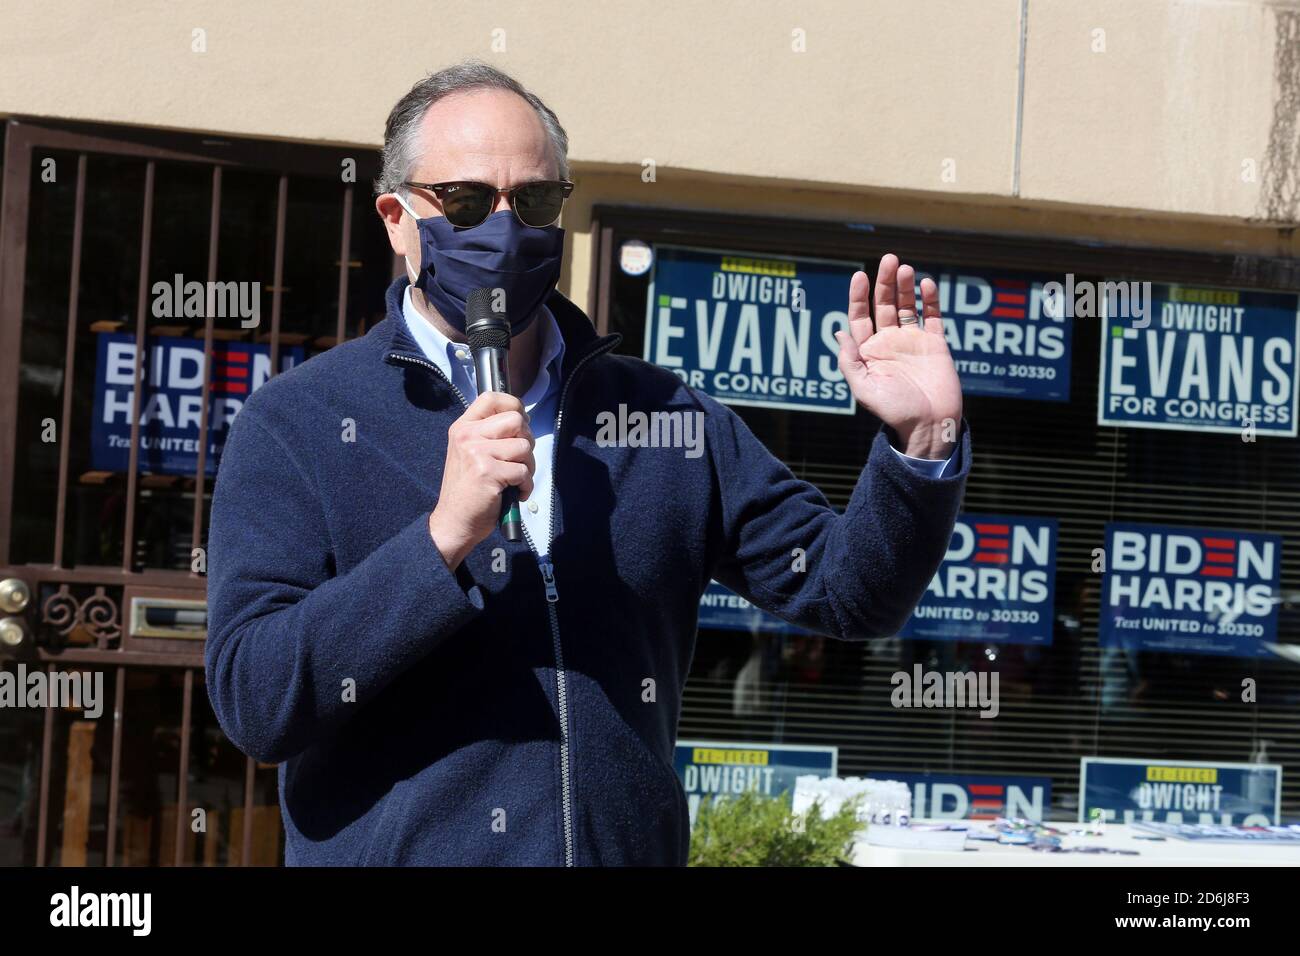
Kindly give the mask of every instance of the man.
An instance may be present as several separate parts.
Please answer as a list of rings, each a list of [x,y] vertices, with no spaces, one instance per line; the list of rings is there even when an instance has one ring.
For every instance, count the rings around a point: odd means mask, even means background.
[[[553,113],[506,75],[473,62],[428,77],[399,102],[388,119],[377,209],[408,272],[388,292],[388,317],[364,335],[271,380],[249,399],[230,431],[212,506],[207,677],[214,710],[232,742],[259,760],[279,763],[288,864],[685,864],[689,842],[687,804],[671,764],[682,693],[694,648],[698,602],[711,577],[788,621],[843,640],[894,634],[910,614],[945,552],[970,465],[959,383],[944,340],[935,283],[923,282],[919,319],[912,270],[886,255],[876,279],[874,329],[866,273],[855,274],[849,289],[849,330],[839,333],[839,365],[860,405],[885,422],[843,515],[769,453],[734,412],[660,368],[614,352],[619,336],[598,337],[583,312],[554,290],[561,263],[567,139]],[[465,339],[465,301],[475,288],[501,289],[511,330],[510,394],[479,392]],[[703,422],[703,453],[691,458],[680,449],[615,446],[598,439],[598,415],[619,409],[686,413]],[[518,490],[525,540],[514,544],[498,530],[503,490]]]

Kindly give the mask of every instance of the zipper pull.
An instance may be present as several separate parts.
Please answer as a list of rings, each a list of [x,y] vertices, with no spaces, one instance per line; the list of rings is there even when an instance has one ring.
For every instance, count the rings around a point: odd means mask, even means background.
[[[550,603],[554,603],[558,602],[558,592],[555,583],[553,565],[548,561],[541,561],[539,564],[546,592],[546,600]]]

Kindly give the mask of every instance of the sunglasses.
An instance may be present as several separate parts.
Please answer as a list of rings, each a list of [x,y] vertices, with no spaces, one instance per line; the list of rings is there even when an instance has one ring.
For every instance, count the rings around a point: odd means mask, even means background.
[[[483,182],[459,181],[436,183],[421,183],[404,181],[403,185],[432,191],[437,198],[445,217],[454,226],[464,228],[477,226],[487,219],[496,203],[497,196],[503,193],[508,196],[511,208],[518,219],[528,227],[544,227],[552,224],[559,218],[564,202],[574,189],[574,183],[567,181],[533,181],[502,190]]]

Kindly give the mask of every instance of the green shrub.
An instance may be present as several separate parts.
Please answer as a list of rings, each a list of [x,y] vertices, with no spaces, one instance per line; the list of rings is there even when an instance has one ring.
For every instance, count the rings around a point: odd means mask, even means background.
[[[753,790],[720,800],[706,798],[701,801],[690,845],[689,866],[781,866],[785,867],[834,866],[838,860],[848,858],[854,837],[864,826],[855,818],[859,800],[847,801],[837,814],[824,821],[816,804],[804,818],[794,815],[785,799],[762,796]]]

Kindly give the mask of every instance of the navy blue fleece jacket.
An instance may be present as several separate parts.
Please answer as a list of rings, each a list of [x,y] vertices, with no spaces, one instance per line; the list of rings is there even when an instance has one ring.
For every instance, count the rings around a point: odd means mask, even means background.
[[[388,290],[388,317],[365,334],[274,378],[251,396],[231,427],[215,486],[210,535],[207,686],[219,722],[237,747],[259,760],[279,763],[280,795],[290,865],[481,864],[567,865],[685,864],[689,843],[687,803],[671,762],[682,697],[695,643],[699,600],[711,577],[785,620],[848,641],[893,634],[907,618],[942,559],[960,503],[971,455],[965,427],[950,478],[931,479],[913,472],[878,436],[843,515],[770,453],[733,411],[644,360],[611,353],[619,336],[598,337],[584,313],[556,292],[548,301],[566,341],[555,455],[551,589],[532,550],[493,533],[452,573],[431,540],[426,522],[439,492],[449,426],[464,410],[450,384],[423,356],[401,318],[404,277]],[[634,411],[704,412],[704,455],[689,459],[682,448],[600,447],[598,413]],[[795,571],[794,549],[806,553],[806,570]]]

